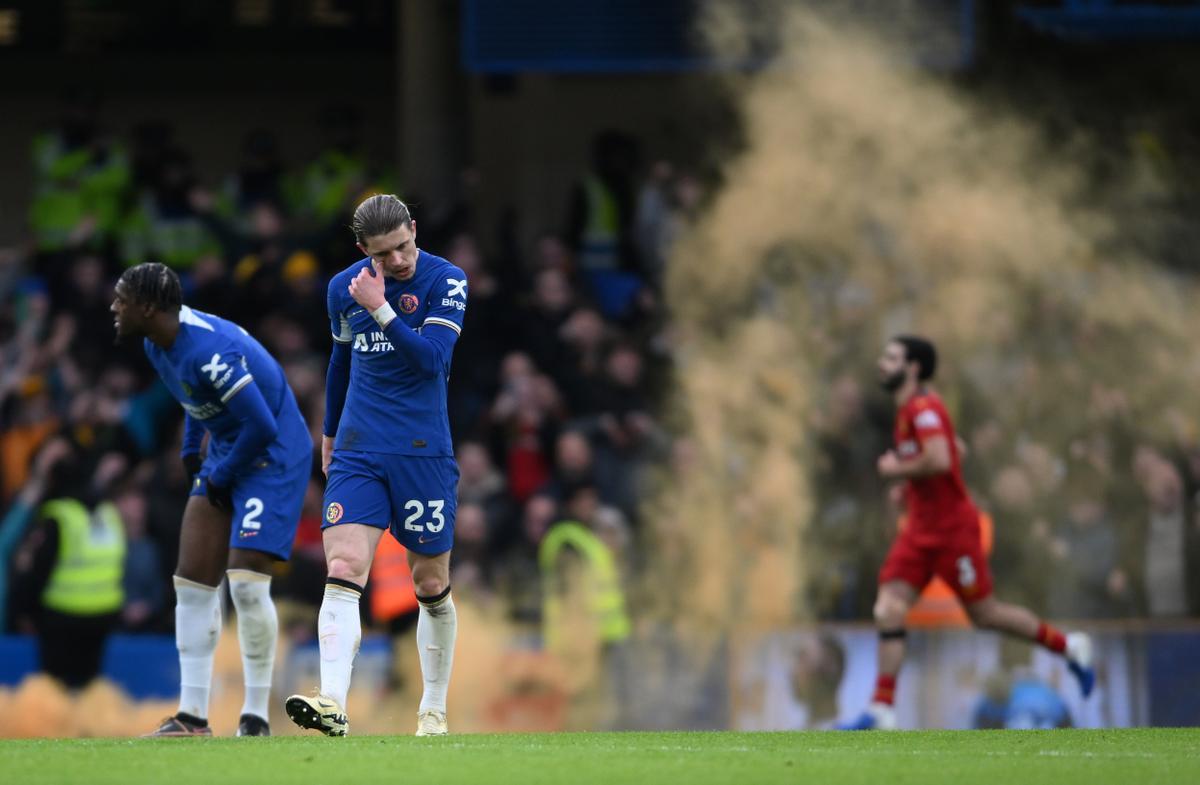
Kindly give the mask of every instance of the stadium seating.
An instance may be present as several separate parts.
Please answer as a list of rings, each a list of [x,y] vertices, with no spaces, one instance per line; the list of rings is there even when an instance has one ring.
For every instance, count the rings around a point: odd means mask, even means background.
[[[1037,30],[1066,38],[1094,41],[1122,41],[1176,39],[1192,39],[1200,37],[1200,3],[1131,2],[1119,0],[1062,0],[1056,3],[1025,6],[1018,9],[1018,16]]]

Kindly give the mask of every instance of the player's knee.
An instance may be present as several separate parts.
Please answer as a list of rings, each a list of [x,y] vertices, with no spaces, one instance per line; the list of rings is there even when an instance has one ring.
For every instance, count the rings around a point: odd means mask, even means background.
[[[888,602],[882,598],[878,598],[873,608],[873,616],[877,627],[890,627],[893,619]]]
[[[966,608],[969,618],[974,626],[981,629],[993,629],[996,625],[995,605],[987,601],[970,604]]]
[[[256,575],[249,571],[230,570],[229,574],[229,588],[232,601],[240,614],[270,603],[270,580],[268,575],[261,573]]]
[[[230,580],[229,585],[230,594],[235,607],[241,608],[245,606],[256,604],[258,599],[257,594],[253,591],[254,587],[243,581],[238,581]]]
[[[364,584],[370,565],[368,560],[351,554],[337,554],[329,556],[327,566],[328,577],[360,584]]]
[[[877,599],[873,609],[874,619],[879,628],[894,629],[902,626],[907,612],[907,605],[901,600],[887,593],[882,593]]]
[[[414,578],[414,585],[415,593],[418,598],[430,598],[437,597],[446,591],[449,585],[448,578],[440,575],[432,575],[419,578]]]

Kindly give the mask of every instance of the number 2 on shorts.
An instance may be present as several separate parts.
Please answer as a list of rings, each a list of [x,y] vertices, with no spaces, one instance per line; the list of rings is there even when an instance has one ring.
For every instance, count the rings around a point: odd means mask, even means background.
[[[264,504],[261,499],[255,497],[247,500],[245,505],[247,512],[244,517],[241,524],[241,528],[247,530],[256,530],[261,529],[261,522],[257,519],[262,513],[264,509]]]

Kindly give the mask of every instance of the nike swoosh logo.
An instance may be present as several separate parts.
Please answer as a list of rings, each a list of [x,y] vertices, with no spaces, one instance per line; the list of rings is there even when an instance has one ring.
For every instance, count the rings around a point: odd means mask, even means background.
[[[347,315],[350,317],[356,316],[363,313],[366,313],[365,309],[359,309],[355,310],[351,310]]]

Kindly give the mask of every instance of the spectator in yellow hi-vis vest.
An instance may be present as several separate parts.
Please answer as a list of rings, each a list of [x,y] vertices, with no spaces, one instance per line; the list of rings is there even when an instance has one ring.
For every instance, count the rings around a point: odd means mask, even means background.
[[[55,126],[36,136],[31,146],[33,190],[28,216],[36,250],[43,253],[56,253],[76,248],[99,249],[115,238],[132,177],[130,162],[125,149],[102,131],[98,123],[99,97],[86,92],[70,91],[63,96],[59,119]]]
[[[538,559],[543,587],[543,628],[546,648],[563,662],[569,663],[572,727],[622,727],[620,710],[627,705],[623,689],[627,686],[625,643],[632,630],[626,610],[622,576],[618,556],[626,529],[617,511],[600,505],[595,487],[585,483],[570,490],[565,507],[570,519],[552,525],[539,546]]]
[[[32,628],[37,632],[42,670],[71,688],[82,688],[100,672],[106,640],[118,623],[124,602],[123,577],[127,543],[123,524],[115,505],[105,500],[91,509],[78,499],[62,495],[42,504],[38,511],[39,523],[33,528],[16,557],[16,590],[14,600],[19,627]]]

